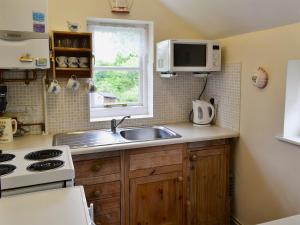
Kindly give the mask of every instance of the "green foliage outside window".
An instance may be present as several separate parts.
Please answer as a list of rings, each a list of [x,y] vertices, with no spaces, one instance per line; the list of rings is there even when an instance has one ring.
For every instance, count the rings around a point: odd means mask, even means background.
[[[96,87],[97,85],[98,92],[105,92],[110,93],[117,97],[117,102],[121,102],[125,103],[130,102],[139,102],[139,71],[124,71],[108,70],[106,71],[99,71],[95,72],[94,76],[94,80]],[[121,66],[132,67],[138,65],[138,56],[135,54],[130,53],[130,54],[125,56],[120,54],[117,55],[115,62],[111,63],[102,62],[101,60],[96,61],[96,66],[118,66],[123,67]]]

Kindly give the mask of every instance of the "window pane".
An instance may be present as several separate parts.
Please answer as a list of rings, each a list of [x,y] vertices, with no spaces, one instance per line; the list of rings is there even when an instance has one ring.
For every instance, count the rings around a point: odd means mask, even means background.
[[[99,26],[94,32],[94,40],[95,60],[96,66],[114,66],[139,67],[139,61],[141,56],[143,39],[144,37],[144,30],[140,28],[111,27],[107,26]]]
[[[101,104],[101,105],[105,104],[118,103],[139,103],[140,76],[139,72],[135,71],[99,71],[94,73],[94,81],[98,91],[97,104]]]

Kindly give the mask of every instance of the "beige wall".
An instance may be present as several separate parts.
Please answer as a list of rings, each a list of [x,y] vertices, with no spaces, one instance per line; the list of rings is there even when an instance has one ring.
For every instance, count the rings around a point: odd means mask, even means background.
[[[228,38],[221,40],[224,47],[224,55],[225,63],[231,63],[242,62],[241,95],[241,115],[240,128],[241,135],[235,155],[236,190],[235,209],[235,216],[245,225],[254,224],[268,220],[292,215],[296,214],[300,214],[300,147],[278,141],[275,136],[281,134],[283,130],[284,106],[287,63],[289,59],[300,59],[300,24],[296,24],[287,26]],[[270,82],[266,89],[260,90],[254,87],[251,83],[250,76],[259,66],[263,66],[270,73]]]
[[[109,5],[108,0],[49,0],[49,30],[67,30],[67,25],[66,21],[79,22],[84,32],[86,29],[86,18],[88,17],[128,19],[147,20],[153,21],[155,26],[155,40],[161,40],[171,38],[198,38],[202,37],[199,32],[183,21],[163,5],[157,0],[135,0],[130,15],[124,15],[112,14]]]

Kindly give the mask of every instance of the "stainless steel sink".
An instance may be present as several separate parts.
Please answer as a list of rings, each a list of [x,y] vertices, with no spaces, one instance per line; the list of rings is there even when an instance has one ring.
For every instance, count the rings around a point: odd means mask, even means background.
[[[127,129],[120,131],[120,134],[124,139],[132,141],[146,141],[155,140],[166,139],[177,138],[181,137],[180,135],[164,127],[148,127],[144,128],[135,128]]]
[[[165,139],[178,138],[182,136],[164,127],[146,127],[144,128],[125,128],[118,130],[115,134],[109,130],[99,130],[78,132],[64,133],[54,135],[53,142],[53,146],[64,145],[68,145],[71,149],[90,147],[101,146],[117,144],[137,142],[144,141],[158,140]]]
[[[111,131],[107,130],[95,130],[93,131],[76,132],[66,133],[56,134],[53,139],[53,144],[54,146],[63,145],[67,145],[71,148],[78,148],[91,147],[109,145],[123,143],[127,142],[118,133],[114,134]]]

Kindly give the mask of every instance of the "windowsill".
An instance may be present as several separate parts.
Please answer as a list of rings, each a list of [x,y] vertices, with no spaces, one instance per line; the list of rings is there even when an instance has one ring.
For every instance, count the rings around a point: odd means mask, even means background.
[[[98,118],[92,119],[91,117],[90,121],[91,123],[96,122],[100,122],[111,121],[113,119],[119,120],[123,118],[123,116],[118,116],[114,117],[110,117]],[[152,118],[153,118],[153,115],[133,115],[135,116],[130,116],[132,117],[125,120],[139,119]]]
[[[298,136],[292,136],[294,137],[288,136],[290,137],[286,136],[276,136],[277,139],[281,141],[289,143],[295,145],[300,146],[300,137]]]

